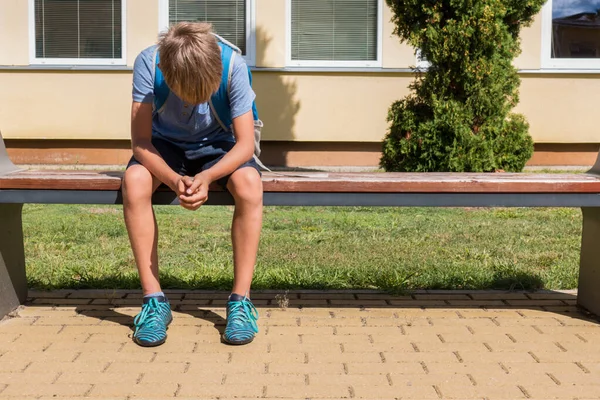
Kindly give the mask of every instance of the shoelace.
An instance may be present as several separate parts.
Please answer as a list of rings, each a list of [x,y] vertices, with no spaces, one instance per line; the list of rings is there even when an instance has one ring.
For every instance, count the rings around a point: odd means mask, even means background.
[[[148,303],[142,306],[142,311],[134,318],[135,332],[136,334],[140,328],[145,325],[151,327],[155,325],[160,318],[159,311],[160,304],[156,298],[151,298]]]
[[[258,312],[253,304],[249,301],[244,300],[242,301],[230,302],[231,306],[229,316],[230,323],[238,326],[243,325],[248,321],[249,321],[254,332],[258,333],[257,319],[259,318]]]

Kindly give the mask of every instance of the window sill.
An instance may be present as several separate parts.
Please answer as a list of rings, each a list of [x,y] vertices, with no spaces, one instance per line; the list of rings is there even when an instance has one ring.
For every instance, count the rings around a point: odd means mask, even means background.
[[[113,71],[132,71],[133,67],[125,65],[0,65],[0,70],[25,70],[32,71],[30,70],[51,71],[104,71],[108,72]]]

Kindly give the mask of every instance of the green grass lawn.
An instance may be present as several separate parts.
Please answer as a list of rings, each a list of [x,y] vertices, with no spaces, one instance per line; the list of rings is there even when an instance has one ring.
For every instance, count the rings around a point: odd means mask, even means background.
[[[380,289],[390,291],[413,289],[571,289],[577,286],[582,213],[577,209],[480,209],[396,208],[266,207],[258,262],[253,289]],[[27,273],[30,287],[41,289],[70,288],[139,288],[139,283],[123,220],[121,206],[45,205],[26,205],[23,210]],[[196,212],[189,212],[179,207],[159,205],[156,209],[160,232],[159,249],[163,288],[228,289],[232,283],[232,260],[229,228],[232,215],[232,207],[205,207]]]

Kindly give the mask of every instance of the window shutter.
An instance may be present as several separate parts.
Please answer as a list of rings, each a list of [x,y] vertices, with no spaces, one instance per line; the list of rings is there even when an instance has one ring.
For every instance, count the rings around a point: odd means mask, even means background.
[[[121,20],[122,4],[121,0],[35,0],[35,41],[37,58],[84,58],[117,59],[122,58],[122,35]]]
[[[292,7],[291,48],[292,60],[343,61],[377,61],[378,0],[291,0]]]
[[[199,21],[212,23],[215,32],[240,48],[245,55],[246,53],[246,4],[245,0],[169,0],[169,24],[185,21]]]

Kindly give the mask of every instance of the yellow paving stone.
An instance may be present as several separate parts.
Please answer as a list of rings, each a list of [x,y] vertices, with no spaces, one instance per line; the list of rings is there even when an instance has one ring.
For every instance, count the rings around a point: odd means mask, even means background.
[[[438,341],[430,340],[434,343],[442,343],[442,339],[444,343],[507,343],[505,344],[514,343],[512,339],[506,334],[502,334],[502,332],[490,333],[478,333],[472,334],[465,329],[465,332],[457,333],[452,332],[448,333],[438,334],[435,335]]]
[[[307,358],[308,353],[298,352],[290,352],[285,354],[279,353],[263,353],[260,357],[260,361],[267,363],[275,362],[279,362],[283,361],[291,363],[305,363]],[[237,353],[238,354],[231,353],[227,353],[231,355],[229,360],[233,363],[242,362],[246,362],[251,359],[247,354]],[[217,353],[215,354],[221,355],[221,353]]]
[[[0,386],[5,385],[21,385],[52,384],[59,374],[52,372],[42,372],[38,373],[32,372],[29,369],[25,372],[0,372]]]
[[[501,315],[494,318],[498,325],[502,327],[513,327],[518,326],[525,327],[534,325],[541,327],[558,327],[562,326],[561,322],[556,319],[551,317],[537,318],[512,318]]]
[[[298,374],[312,374],[317,372],[325,374],[341,374],[345,373],[343,362],[319,363],[315,362],[303,363],[290,363],[283,360],[281,361],[273,361],[268,364],[268,372],[276,374],[285,374],[289,373]],[[351,364],[355,366],[360,364]]]
[[[574,373],[570,373],[565,370],[567,369],[560,369],[553,372],[546,372],[546,374],[551,374],[553,379],[557,380],[562,385],[568,386],[575,385],[595,385],[598,387],[599,391],[598,393],[600,394],[600,373],[595,372],[587,373],[583,373],[580,369],[580,371]]]
[[[79,354],[78,352],[64,351],[54,352],[28,351],[9,351],[4,353],[0,359],[0,364],[15,362],[26,360],[30,362],[44,362],[48,363],[73,361]]]
[[[519,385],[523,386],[534,385],[555,385],[555,383],[546,371],[531,371],[527,373],[519,374],[512,373],[508,374],[501,372],[493,373],[489,371],[471,371],[469,373],[473,378],[477,385],[488,386],[504,386]]]
[[[377,353],[382,352],[393,352],[402,353],[411,352],[409,353],[415,352],[414,348],[408,340],[403,341],[405,342],[395,343],[382,343],[384,344],[376,343],[372,344],[368,343],[358,342],[353,343],[343,342],[342,345],[345,353],[354,353],[373,352]]]
[[[329,336],[309,335],[300,335],[303,344],[313,344],[318,345],[324,343],[346,343],[350,342],[361,343],[370,343],[369,335],[369,331],[365,331],[364,333],[359,333],[352,335],[333,335]],[[271,342],[274,344],[279,342],[280,338],[274,339],[270,337]],[[391,334],[389,330],[387,330],[387,336],[396,336]],[[296,337],[295,341],[299,340]]]
[[[27,368],[27,372],[37,373],[50,372],[54,373],[63,372],[69,372],[78,373],[82,372],[101,373],[109,364],[108,362],[94,361],[82,363],[78,361],[72,362],[58,362],[48,363],[41,361],[35,361]]]
[[[454,353],[448,352],[445,353],[441,352],[433,352],[429,353],[423,352],[406,352],[400,353],[386,352],[382,352],[383,356],[387,362],[393,363],[398,362],[422,362],[429,363],[427,362],[453,363],[457,363],[459,362]]]
[[[462,342],[442,343],[441,341],[437,342],[422,342],[416,341],[412,343],[420,352],[487,352],[489,351],[483,343],[484,342]]]
[[[63,351],[86,352],[103,352],[111,353],[120,351],[125,343],[130,339],[121,337],[121,342],[88,343],[59,341],[55,339],[45,352],[59,352]]]
[[[583,398],[592,399],[600,399],[600,386],[594,385],[546,385],[548,386],[540,385],[531,385],[526,387],[526,389],[531,399],[585,399]]]
[[[158,348],[150,351],[156,351],[156,355],[155,359],[151,353],[148,358],[153,360],[153,362],[164,363],[177,362],[175,363],[188,362],[193,363],[197,362],[201,363],[208,360],[208,362],[213,363],[217,362],[224,363],[228,363],[232,357],[230,353],[224,352],[207,354],[203,353],[160,353]],[[143,359],[141,359],[135,362],[143,362]],[[146,354],[140,354],[141,356]]]
[[[251,359],[245,360],[237,360],[236,362],[228,363],[214,363],[207,359],[202,362],[196,362],[187,364],[183,364],[183,369],[188,371],[185,373],[192,375],[198,375],[211,371],[222,375],[227,374],[259,374],[266,373],[267,369],[266,364],[261,358],[258,362]],[[175,369],[173,373],[177,373],[177,369]],[[297,365],[295,364],[285,364],[288,365]],[[151,365],[156,365],[156,363],[152,363]],[[175,363],[169,363],[170,365]]]
[[[10,384],[7,388],[0,393],[0,397],[14,397],[37,396],[51,396],[57,398],[79,396],[84,396],[93,386],[89,384],[44,384],[26,385]]]
[[[485,328],[496,327],[499,325],[492,321],[492,318],[484,318],[462,319],[458,318],[429,318],[426,322],[430,325],[437,328],[448,327],[463,327],[467,325],[471,326],[475,331],[479,328]],[[503,318],[509,321],[513,321],[513,319],[507,318]],[[561,325],[556,321],[555,321],[557,325]],[[498,317],[497,319],[502,317]]]
[[[378,352],[374,352],[336,353],[325,353],[313,352],[309,354],[309,362],[337,362],[348,363],[352,362],[355,363],[370,362],[368,363],[375,362],[381,360],[381,356]]]
[[[430,373],[426,374],[421,373],[419,374],[400,374],[390,373],[390,379],[394,386],[398,386],[402,387],[409,386],[423,386],[447,384],[454,384],[458,385],[471,386],[472,382],[466,374],[452,373],[440,373],[434,374]]]
[[[260,385],[211,385],[187,383],[180,386],[177,397],[193,396],[193,397],[202,399],[207,398],[218,398],[230,396],[231,397],[262,397],[264,391],[264,387]]]
[[[477,398],[502,399],[505,400],[524,399],[528,397],[515,385],[501,386],[485,386],[481,385],[473,386],[458,385],[452,384],[442,384],[438,387],[443,399],[454,399]]]
[[[267,386],[266,395],[267,398],[279,398],[283,399],[290,398],[312,398],[316,397],[321,398],[350,398],[350,393],[348,385],[332,383],[325,385],[314,385],[296,384],[298,385],[272,384]]]
[[[13,342],[0,343],[0,352],[17,351],[33,352],[40,351],[40,352],[49,347],[53,344],[53,340],[46,338],[41,340],[38,336],[37,340],[30,340],[19,338]]]
[[[470,363],[495,362],[527,362],[536,363],[535,359],[529,354],[526,352],[513,353],[507,352],[493,352],[473,351],[471,352],[463,351],[458,354],[462,358],[463,362]],[[557,355],[562,353],[556,352]],[[551,355],[555,353],[547,353]]]
[[[489,308],[485,309],[460,309],[459,311],[462,316],[466,319],[483,318],[492,318],[500,316],[512,318],[522,318],[522,315],[512,308]]]
[[[139,383],[142,384],[148,384],[160,382],[182,384],[195,384],[218,385],[222,383],[225,374],[219,371],[206,370],[202,373],[192,373],[188,372],[176,373],[169,368],[167,364],[161,364],[165,367],[163,371],[145,372]]]
[[[269,385],[273,384],[278,385],[301,385],[305,384],[306,378],[306,374],[294,373],[270,373],[253,374],[255,373],[238,374],[227,373],[224,381],[226,385]]]
[[[439,399],[439,396],[432,385],[418,386],[404,386],[404,387],[384,385],[374,386],[364,386],[355,385],[353,388],[354,396],[355,398],[366,399],[383,398],[388,399]]]
[[[102,352],[83,352],[76,360],[80,362],[106,362],[104,363],[113,362],[129,362],[134,363],[145,362],[149,362],[156,357],[154,351],[156,350],[148,347],[147,352],[141,353],[126,353],[114,352],[110,353]],[[164,355],[170,354],[168,353]]]
[[[134,371],[125,372],[114,373],[108,372],[101,373],[83,372],[65,372],[60,375],[56,381],[56,384],[83,384],[106,385],[113,385],[127,384],[134,385],[140,378],[141,372]]]
[[[336,327],[336,336],[352,336],[361,335],[388,336],[392,336],[403,333],[399,327],[375,327],[371,326],[353,327]]]
[[[187,341],[181,340],[185,337],[179,336],[175,336],[169,333],[166,342],[159,348],[161,353],[191,353],[193,350],[196,344],[195,342],[186,340]],[[149,349],[138,345],[130,340],[128,340],[120,347],[119,352],[124,353],[147,353]]]
[[[465,376],[478,372],[484,371],[492,376],[506,374],[498,362],[493,362],[484,362],[442,363],[426,362],[425,367],[430,374],[436,375],[452,373],[461,374]],[[519,365],[526,367],[527,365],[534,367],[542,364],[520,363]]]
[[[170,374],[181,374],[190,369],[189,363],[175,363],[177,362],[169,363],[146,362],[140,363],[114,362],[104,366],[106,367],[105,373],[117,374],[120,373],[128,373],[132,371],[145,374],[150,373],[162,373],[167,372]]]
[[[594,352],[582,351],[572,351],[551,353],[549,352],[535,352],[535,354],[541,363],[553,363],[576,362],[591,362],[595,363],[600,362],[600,348],[597,348]]]
[[[573,362],[557,363],[534,363],[536,364],[526,363],[502,362],[504,367],[509,374],[520,375],[526,375],[529,373],[543,373],[560,374],[561,372],[568,375],[586,375],[591,376],[594,372],[591,363],[584,363],[585,367],[592,372],[588,374],[585,372]],[[481,369],[481,374],[489,369]],[[596,373],[600,374],[600,370],[599,369]]]
[[[133,385],[129,384],[97,385],[94,386],[89,394],[90,397],[105,397],[122,396],[124,395],[128,397],[146,397],[155,396],[161,398],[169,398],[174,397],[174,395],[178,389],[178,385],[174,383],[164,383],[152,382],[154,383],[138,384]]]
[[[278,343],[277,341],[273,341],[269,348],[272,353],[304,352],[328,352],[341,353],[340,341],[335,342],[313,343]]]
[[[128,400],[128,396],[118,396],[114,397],[112,396],[110,397],[93,397],[93,400]],[[69,400],[90,400],[90,396],[85,396],[87,397],[69,397]],[[39,400],[55,400],[58,398],[54,397],[48,397],[45,396],[41,397],[37,397],[34,399]],[[140,399],[141,398],[136,397],[136,399]],[[186,400],[184,399],[178,399],[181,400]]]
[[[320,327],[321,326],[309,327],[305,327],[297,326],[293,327],[275,326],[270,326],[269,329],[269,335],[287,334],[320,335],[333,335],[335,331],[333,327],[326,326]],[[340,328],[335,328],[339,331]]]
[[[12,330],[13,332],[18,330],[21,331],[25,329],[29,326],[33,325],[40,317],[17,317],[15,318],[11,318],[0,321],[0,328],[2,328],[2,332],[7,333],[11,332],[10,328],[17,328],[17,330]]]
[[[55,315],[59,312],[62,312],[61,316],[68,317],[72,317],[77,316],[77,312],[73,309],[64,310],[60,309],[56,309],[50,305],[46,307],[25,307],[19,310],[18,314],[20,318],[42,317],[51,315]]]
[[[20,372],[24,370],[34,363],[25,357],[20,357],[17,359],[5,359],[4,357],[0,357],[0,373],[9,372]]]
[[[359,375],[355,374],[351,375],[347,374],[338,374],[316,373],[308,374],[308,381],[310,385],[314,385],[325,386],[331,383],[336,384],[342,384],[350,386],[353,385],[390,385],[386,374]]]
[[[426,374],[422,364],[418,362],[403,362],[395,363],[387,362],[385,363],[381,362],[379,363],[350,363],[346,365],[349,375],[375,375],[384,374],[401,375],[406,374],[411,375],[422,374]]]
[[[360,318],[343,318],[345,319],[337,318],[331,318],[327,319],[323,318],[317,319],[302,317],[300,320],[300,327],[333,327],[342,326],[346,327],[355,326],[360,327],[366,324]]]

